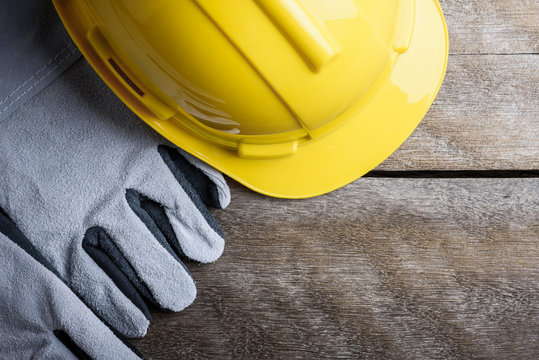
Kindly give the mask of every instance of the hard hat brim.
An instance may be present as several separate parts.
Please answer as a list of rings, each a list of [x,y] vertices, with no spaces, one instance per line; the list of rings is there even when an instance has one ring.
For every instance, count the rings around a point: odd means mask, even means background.
[[[341,125],[330,133],[320,138],[306,142],[292,156],[274,159],[252,159],[239,157],[237,152],[206,140],[187,131],[178,124],[178,120],[174,118],[164,120],[152,115],[137,105],[137,101],[110,75],[98,56],[85,44],[84,33],[78,32],[77,25],[69,22],[69,9],[62,8],[56,0],[55,5],[70,34],[93,67],[123,101],[148,124],[173,143],[251,189],[266,195],[284,198],[305,198],[317,196],[337,189],[361,177],[389,157],[415,129],[430,107],[440,88],[446,71],[449,45],[447,28],[438,0],[426,0],[416,1],[415,25],[409,49],[400,55],[392,72],[370,95],[367,103],[361,102],[341,115],[338,121]]]
[[[416,1],[416,20],[413,36],[409,50],[400,56],[394,69],[388,80],[380,85],[370,102],[357,108],[353,108],[340,116],[348,118],[342,125],[331,133],[300,148],[293,156],[278,159],[262,160],[241,158],[233,151],[227,150],[192,137],[171,138],[169,133],[162,134],[189,152],[205,161],[242,184],[257,192],[271,196],[285,198],[305,198],[317,196],[337,189],[361,177],[389,157],[410,135],[425,115],[435,98],[441,86],[446,70],[449,44],[446,24],[438,1]]]

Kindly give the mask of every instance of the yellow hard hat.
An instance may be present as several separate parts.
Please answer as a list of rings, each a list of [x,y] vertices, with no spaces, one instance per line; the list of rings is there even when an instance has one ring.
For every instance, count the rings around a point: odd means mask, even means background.
[[[438,0],[54,0],[55,5],[70,34],[88,61],[122,100],[147,123],[172,142],[253,190],[276,197],[297,198],[316,196],[336,189],[360,177],[380,163],[399,147],[418,124],[432,103],[444,77],[448,53],[447,30]]]

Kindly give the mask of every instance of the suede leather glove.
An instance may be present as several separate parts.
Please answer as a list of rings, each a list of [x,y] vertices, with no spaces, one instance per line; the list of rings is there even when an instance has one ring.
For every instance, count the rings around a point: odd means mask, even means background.
[[[104,324],[92,312],[47,266],[46,261],[42,259],[33,247],[8,218],[0,213],[0,299],[0,358],[9,359],[141,359],[134,350],[121,340]]]
[[[2,0],[0,6],[0,123],[26,101],[39,92],[77,60],[81,55],[65,30],[50,0]]]
[[[0,206],[62,278],[100,317],[120,332],[131,337],[144,336],[150,320],[147,302],[169,310],[180,311],[193,302],[196,295],[195,284],[182,260],[186,258],[205,263],[214,261],[221,255],[224,245],[223,235],[205,206],[225,207],[230,199],[229,190],[222,175],[204,163],[174,147],[140,120],[118,100],[85,61],[80,61],[2,122],[0,137]]]
[[[204,262],[214,261],[222,253],[224,243],[222,234],[205,206],[225,207],[229,200],[228,187],[219,173],[168,143],[127,110],[85,63],[81,62],[55,82],[56,77],[81,57],[58,17],[50,0],[5,0],[0,11],[0,176],[0,206],[13,218],[42,255],[99,316],[125,335],[140,336],[145,333],[150,319],[147,302],[172,310],[180,310],[192,302],[196,292],[195,285],[181,259],[189,258]],[[54,83],[36,97],[32,97],[54,81]]]

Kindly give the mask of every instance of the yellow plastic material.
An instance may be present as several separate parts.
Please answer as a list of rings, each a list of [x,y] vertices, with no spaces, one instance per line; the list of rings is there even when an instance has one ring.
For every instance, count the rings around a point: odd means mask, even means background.
[[[393,153],[414,130],[432,103],[441,85],[445,73],[448,51],[447,29],[438,0],[91,0],[52,0],[66,27],[84,55],[104,80],[135,113],[170,141],[255,191],[276,197],[301,198],[319,195],[341,187],[365,174]]]

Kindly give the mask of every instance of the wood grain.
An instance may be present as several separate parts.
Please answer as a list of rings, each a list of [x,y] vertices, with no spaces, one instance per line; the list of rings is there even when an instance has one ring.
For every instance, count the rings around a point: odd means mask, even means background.
[[[412,135],[394,154],[377,168],[381,170],[480,170],[502,169],[506,170],[539,169],[539,55],[504,56],[500,55],[451,56],[446,79],[435,102],[422,122]]]
[[[506,170],[539,169],[539,2],[535,0],[498,0],[494,1],[472,0],[446,0],[441,2],[448,26],[450,38],[450,55],[447,76],[439,94],[427,116],[406,143],[379,167],[380,170],[483,170],[501,169]]]
[[[233,183],[233,201],[229,209],[214,213],[229,238],[224,256],[213,265],[190,265],[200,290],[196,303],[180,314],[154,313],[155,321],[146,337],[135,344],[151,359],[365,358],[372,359],[536,359],[539,355],[539,179],[384,179],[364,178],[345,188],[315,199],[291,201],[263,197]]]
[[[535,54],[539,53],[539,2],[535,0],[493,0],[489,1],[479,0],[440,0],[441,5],[448,25],[451,46],[450,54]]]

